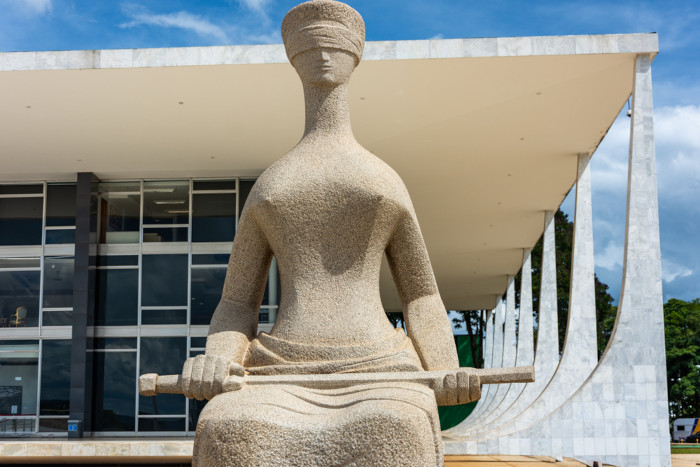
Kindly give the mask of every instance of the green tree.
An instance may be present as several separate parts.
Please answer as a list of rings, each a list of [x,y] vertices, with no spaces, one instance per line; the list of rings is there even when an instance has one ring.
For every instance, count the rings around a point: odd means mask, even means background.
[[[696,418],[700,414],[700,298],[689,302],[677,299],[670,299],[664,305],[665,336],[669,409],[671,419],[686,417]]]

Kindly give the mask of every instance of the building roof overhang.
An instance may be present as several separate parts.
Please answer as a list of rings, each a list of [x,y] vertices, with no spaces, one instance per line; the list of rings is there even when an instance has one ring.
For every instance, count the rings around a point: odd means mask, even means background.
[[[392,166],[403,179],[413,199],[444,302],[449,309],[492,309],[521,264],[523,249],[532,247],[543,233],[544,211],[556,210],[576,181],[577,155],[595,150],[632,92],[635,55],[642,53],[656,55],[659,46],[656,34],[495,38],[381,42],[368,42],[363,60],[352,78],[350,98],[353,128],[360,143]],[[74,179],[76,172],[92,171],[101,179],[256,176],[293,146],[302,135],[304,114],[301,85],[281,45],[182,48],[0,53],[0,156],[2,181]],[[386,267],[381,276],[384,303],[388,310],[401,309]]]

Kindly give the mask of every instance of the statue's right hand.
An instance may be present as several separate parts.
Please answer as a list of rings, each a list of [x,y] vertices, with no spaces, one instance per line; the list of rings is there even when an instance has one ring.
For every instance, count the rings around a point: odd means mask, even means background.
[[[243,377],[245,373],[244,368],[239,364],[221,357],[203,354],[187,359],[183,366],[182,379],[182,384],[183,394],[190,399],[196,398],[197,400],[210,399],[224,391],[224,383],[226,383],[226,391],[238,389],[242,386]],[[240,384],[236,385],[234,380],[240,380]]]

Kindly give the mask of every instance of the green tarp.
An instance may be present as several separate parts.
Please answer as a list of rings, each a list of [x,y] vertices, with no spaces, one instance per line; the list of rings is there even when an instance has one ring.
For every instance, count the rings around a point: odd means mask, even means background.
[[[445,407],[438,407],[441,429],[444,430],[456,426],[466,418],[472,411],[478,402],[476,401],[470,403],[461,405]],[[458,352],[460,367],[474,367],[473,359],[468,335],[455,335],[455,341]],[[476,336],[477,341],[477,345],[480,345]]]

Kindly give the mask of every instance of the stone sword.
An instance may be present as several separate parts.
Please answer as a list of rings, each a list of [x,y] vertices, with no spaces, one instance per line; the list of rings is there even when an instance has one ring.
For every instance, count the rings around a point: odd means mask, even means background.
[[[453,370],[398,372],[318,374],[245,375],[241,377],[230,377],[222,384],[223,392],[235,391],[249,385],[292,385],[315,389],[337,389],[361,384],[384,383],[418,383],[433,389],[438,405],[442,406],[463,404],[480,399],[481,384],[523,383],[534,382],[534,366],[529,366],[497,368],[488,369],[462,368]],[[139,376],[139,393],[144,396],[152,396],[163,393],[182,394],[182,375],[161,375],[150,373]]]

